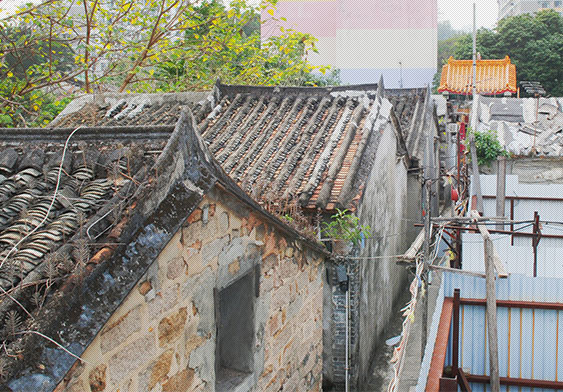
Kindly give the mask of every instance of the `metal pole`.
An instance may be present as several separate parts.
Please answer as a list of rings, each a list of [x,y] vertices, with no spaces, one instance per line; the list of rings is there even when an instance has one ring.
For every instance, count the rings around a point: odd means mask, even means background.
[[[423,287],[423,295],[421,299],[422,303],[422,334],[421,338],[422,350],[422,356],[424,356],[425,347],[427,342],[428,320],[428,288],[429,270],[428,266],[430,263],[430,243],[432,235],[431,224],[431,182],[428,178],[425,182],[425,205],[424,228],[425,232],[424,249],[424,262],[425,266],[424,270],[422,283]]]
[[[505,217],[505,207],[506,185],[506,159],[504,156],[500,156],[497,161],[498,168],[497,173],[497,184],[496,207],[496,217]],[[500,223],[496,225],[498,230],[504,230],[504,224]]]
[[[453,322],[452,345],[452,375],[454,378],[458,375],[459,365],[459,338],[460,316],[460,288],[454,289],[453,312]]]
[[[476,93],[476,3],[473,3],[473,54],[472,58],[473,60],[473,64],[472,69],[473,67],[472,93],[473,99],[475,99]]]
[[[537,249],[539,242],[539,215],[537,211],[535,211],[534,214],[534,219],[533,232],[534,236],[532,237],[533,251],[534,256],[533,273],[533,277],[537,277]]]

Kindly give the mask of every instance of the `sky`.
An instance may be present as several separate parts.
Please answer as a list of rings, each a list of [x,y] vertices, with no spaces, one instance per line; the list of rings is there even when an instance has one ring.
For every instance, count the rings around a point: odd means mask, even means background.
[[[449,20],[453,28],[459,30],[472,30],[473,20],[472,22],[473,8],[473,4],[475,1],[477,10],[477,28],[483,27],[490,28],[495,26],[498,14],[498,5],[497,0],[438,0],[438,20],[441,21]]]
[[[495,26],[496,20],[498,13],[498,4],[496,0],[438,0],[438,21],[450,20],[453,29],[464,30],[472,30],[472,4],[475,1],[477,5],[477,26],[491,28]],[[0,0],[0,9],[7,10],[13,9],[17,4],[21,4],[23,0]],[[4,14],[0,13],[0,16]]]

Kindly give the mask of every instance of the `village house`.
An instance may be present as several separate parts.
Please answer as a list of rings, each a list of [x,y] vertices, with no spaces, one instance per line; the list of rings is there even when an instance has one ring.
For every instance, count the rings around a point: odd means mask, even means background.
[[[476,129],[480,132],[486,132],[490,130],[495,132],[501,145],[511,155],[507,162],[507,172],[518,176],[521,182],[534,183],[563,183],[563,137],[561,133],[563,129],[563,98],[495,98],[478,96],[474,108],[476,123]],[[484,172],[491,173],[497,172],[494,165],[490,168],[481,168]]]
[[[217,85],[211,93],[143,94],[115,94],[86,96],[73,101],[47,129],[3,130],[0,187],[2,194],[2,287],[11,295],[2,295],[0,309],[7,326],[4,336],[8,352],[2,372],[11,390],[89,390],[96,391],[133,388],[144,390],[319,390],[323,381],[327,385],[361,385],[399,292],[405,289],[406,272],[395,264],[393,256],[403,251],[415,234],[406,222],[420,218],[420,173],[438,170],[437,155],[428,151],[436,133],[435,113],[427,90],[386,90],[380,85],[325,88],[254,87]],[[330,240],[320,230],[339,208],[353,212],[372,232],[346,255],[329,259]],[[85,361],[80,361],[44,337],[54,340]]]

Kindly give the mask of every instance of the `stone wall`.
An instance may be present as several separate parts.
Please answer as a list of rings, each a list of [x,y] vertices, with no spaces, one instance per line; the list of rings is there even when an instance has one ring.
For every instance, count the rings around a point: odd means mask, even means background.
[[[384,131],[379,144],[375,162],[366,185],[357,213],[362,225],[370,225],[372,237],[366,240],[352,252],[351,256],[359,256],[360,259],[345,260],[344,263],[350,271],[350,380],[352,390],[362,390],[362,383],[369,373],[369,368],[382,334],[391,317],[397,316],[391,313],[395,300],[401,291],[406,289],[406,272],[404,268],[395,264],[395,260],[392,256],[405,251],[408,246],[408,233],[406,219],[409,214],[407,207],[407,169],[403,159],[396,156],[396,139],[390,123]],[[344,386],[345,341],[345,301],[346,293],[332,280],[332,301],[325,309],[325,333],[332,333],[336,336],[330,347],[325,347],[325,358],[332,361],[331,366],[325,366],[326,385],[333,384],[340,390]],[[332,269],[332,278],[336,277],[334,269]],[[362,259],[366,257],[378,257],[375,259]]]
[[[176,234],[136,286],[98,334],[82,356],[86,363],[77,363],[56,391],[147,391],[215,391],[216,314],[215,303],[217,292],[249,273],[258,273],[259,285],[254,295],[253,370],[238,389],[261,391],[320,391],[322,375],[322,323],[323,269],[322,256],[300,242],[292,242],[277,229],[264,222],[264,216],[252,211],[233,196],[216,187],[190,216],[182,230]]]

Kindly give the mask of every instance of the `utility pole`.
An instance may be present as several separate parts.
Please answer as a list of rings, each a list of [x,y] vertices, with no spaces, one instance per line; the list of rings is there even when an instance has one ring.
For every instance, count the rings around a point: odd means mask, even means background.
[[[428,319],[428,309],[429,305],[428,296],[428,283],[429,275],[430,253],[430,244],[432,236],[431,223],[431,180],[426,178],[424,186],[425,190],[424,229],[424,263],[422,285],[423,289],[422,291],[423,295],[421,299],[422,301],[421,307],[422,311],[422,334],[421,339],[422,357],[423,357],[427,341],[428,325],[427,327]]]

